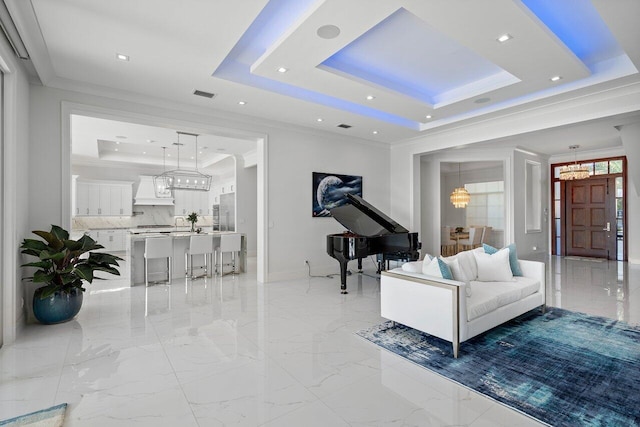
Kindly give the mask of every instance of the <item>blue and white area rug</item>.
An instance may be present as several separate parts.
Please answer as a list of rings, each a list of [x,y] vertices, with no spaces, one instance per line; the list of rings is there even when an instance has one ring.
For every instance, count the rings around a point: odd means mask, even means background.
[[[546,314],[535,310],[461,344],[458,360],[453,358],[450,343],[407,327],[387,322],[356,333],[362,337],[392,352],[543,422],[555,426],[640,426],[640,329],[621,322],[550,307]]]
[[[28,414],[6,420],[0,421],[0,426],[5,427],[16,427],[20,426],[39,427],[59,427],[63,426],[67,404],[63,403],[55,406]]]

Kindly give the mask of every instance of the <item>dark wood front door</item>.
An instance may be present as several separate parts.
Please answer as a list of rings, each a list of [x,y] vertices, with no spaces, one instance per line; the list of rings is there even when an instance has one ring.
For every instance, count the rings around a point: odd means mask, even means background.
[[[610,178],[591,178],[583,180],[566,182],[566,216],[567,220],[566,247],[566,255],[603,258],[616,260],[615,180]]]

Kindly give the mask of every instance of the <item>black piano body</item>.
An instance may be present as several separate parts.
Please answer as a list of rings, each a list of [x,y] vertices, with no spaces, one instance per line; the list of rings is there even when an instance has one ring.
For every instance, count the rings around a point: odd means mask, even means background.
[[[418,241],[418,233],[410,232],[364,200],[357,195],[347,194],[350,203],[331,209],[331,215],[349,231],[339,234],[332,234],[327,236],[327,253],[332,257],[338,260],[340,264],[341,290],[343,294],[347,293],[346,279],[347,273],[347,265],[350,260],[358,259],[358,269],[362,271],[362,259],[370,255],[378,255],[378,273],[385,268],[384,264],[388,260],[417,260],[419,256],[420,243]]]

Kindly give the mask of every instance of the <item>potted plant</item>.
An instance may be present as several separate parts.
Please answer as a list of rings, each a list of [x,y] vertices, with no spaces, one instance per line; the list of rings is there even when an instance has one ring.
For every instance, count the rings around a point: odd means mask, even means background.
[[[193,212],[187,216],[187,220],[191,223],[191,232],[194,232],[195,230],[195,223],[196,223],[198,219],[198,214],[195,212]]]
[[[71,319],[79,312],[82,302],[85,282],[91,283],[95,279],[94,272],[101,271],[116,275],[120,274],[116,267],[122,258],[106,253],[90,252],[104,247],[87,235],[83,235],[79,240],[73,240],[69,238],[69,233],[61,227],[52,225],[51,231],[32,231],[44,240],[30,239],[24,239],[21,246],[21,253],[37,257],[38,261],[23,264],[23,267],[33,267],[37,269],[30,279],[35,283],[45,285],[36,289],[33,300],[33,309],[35,317],[42,323],[49,324],[64,322]]]

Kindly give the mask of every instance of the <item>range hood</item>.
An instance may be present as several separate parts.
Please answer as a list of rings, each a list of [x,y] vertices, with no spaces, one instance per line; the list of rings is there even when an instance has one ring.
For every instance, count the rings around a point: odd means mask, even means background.
[[[135,198],[134,205],[155,205],[174,206],[174,199],[172,195],[164,197],[157,197],[154,188],[153,176],[140,175],[140,181]]]

